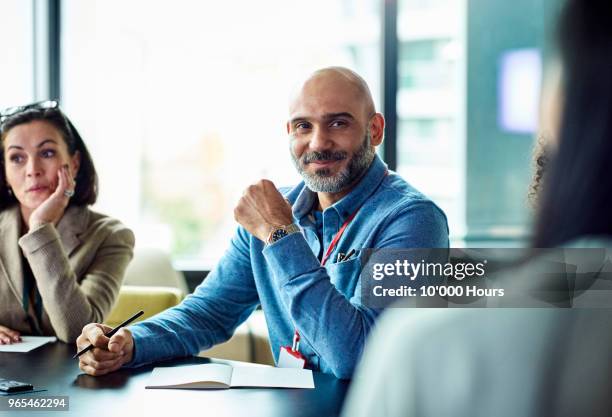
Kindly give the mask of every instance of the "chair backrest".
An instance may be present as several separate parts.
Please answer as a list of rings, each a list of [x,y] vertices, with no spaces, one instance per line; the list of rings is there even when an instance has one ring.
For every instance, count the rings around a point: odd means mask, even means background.
[[[136,248],[134,252],[134,258],[127,268],[123,284],[133,286],[151,286],[172,287],[180,289],[185,295],[189,292],[184,275],[173,268],[169,255],[165,252],[161,250],[152,248]]]
[[[183,298],[183,293],[179,288],[167,287],[137,286],[122,285],[116,302],[105,322],[109,326],[114,327],[119,324],[139,310],[143,310],[144,313],[137,321],[143,320],[176,305],[180,303]]]

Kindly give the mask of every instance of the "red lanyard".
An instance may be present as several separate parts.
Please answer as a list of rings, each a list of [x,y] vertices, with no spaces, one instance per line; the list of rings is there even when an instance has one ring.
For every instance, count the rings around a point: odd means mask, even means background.
[[[324,266],[335,247],[345,230],[349,224],[354,218],[361,207],[360,206],[349,216],[333,239],[321,262],[321,265]],[[385,178],[389,173],[387,169],[384,174]]]
[[[321,262],[321,266],[325,266],[326,262],[333,251],[337,243],[341,237],[347,227],[356,215],[360,207],[353,213],[349,216],[340,229],[334,237],[323,258]]]
[[[322,260],[320,265],[325,266],[325,264],[345,230],[356,215],[360,207],[350,216],[349,216],[340,229],[335,235]],[[299,352],[299,347],[300,335],[297,329],[295,327],[293,342],[292,351],[300,355],[299,358],[302,358]]]

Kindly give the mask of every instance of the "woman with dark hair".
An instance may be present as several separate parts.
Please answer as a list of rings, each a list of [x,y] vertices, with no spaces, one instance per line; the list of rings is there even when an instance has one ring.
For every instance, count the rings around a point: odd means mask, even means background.
[[[551,96],[543,95],[543,111],[546,142],[545,152],[538,152],[536,180],[538,197],[536,227],[532,246],[539,248],[557,248],[553,253],[575,258],[579,262],[558,263],[534,255],[522,268],[513,270],[506,276],[506,283],[524,285],[535,297],[550,295],[552,300],[565,299],[570,294],[573,308],[463,308],[410,311],[398,308],[386,313],[371,338],[348,395],[343,416],[418,416],[608,416],[612,414],[611,380],[612,318],[609,256],[612,248],[612,114],[612,3],[608,0],[567,0],[558,27],[561,63],[559,80]],[[538,277],[550,277],[554,267],[561,267],[563,281],[538,282]],[[594,254],[594,268],[582,268]],[[571,248],[595,248],[595,251],[577,251]]]
[[[22,334],[35,335],[55,335],[64,342],[73,342],[80,333],[83,326],[91,321],[102,321],[109,312],[119,291],[125,270],[133,255],[134,237],[132,232],[116,220],[92,211],[87,207],[95,203],[97,196],[97,175],[90,154],[76,129],[60,109],[55,100],[6,109],[0,113],[0,274],[0,345],[19,342]]]
[[[543,179],[533,247],[552,247],[566,244],[578,238],[591,237],[612,237],[612,176],[610,172],[612,165],[612,31],[609,20],[612,16],[612,1],[569,1],[560,19],[558,36],[561,62],[561,82],[557,91],[557,103],[562,103],[554,109],[550,117],[559,119],[558,134],[549,145],[553,154]]]

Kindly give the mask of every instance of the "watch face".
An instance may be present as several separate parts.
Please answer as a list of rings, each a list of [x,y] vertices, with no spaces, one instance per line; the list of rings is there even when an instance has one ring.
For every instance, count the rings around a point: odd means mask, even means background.
[[[278,229],[273,232],[271,240],[273,241],[271,242],[275,242],[283,237],[284,237],[288,235],[288,232],[284,229]]]

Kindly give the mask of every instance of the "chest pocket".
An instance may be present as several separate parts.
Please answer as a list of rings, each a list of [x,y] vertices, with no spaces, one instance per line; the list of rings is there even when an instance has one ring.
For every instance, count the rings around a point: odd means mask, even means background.
[[[335,286],[337,290],[341,292],[345,297],[350,298],[354,295],[355,289],[359,280],[361,269],[361,260],[357,255],[356,257],[344,262],[335,263],[326,265],[326,269],[330,278],[331,283]]]

